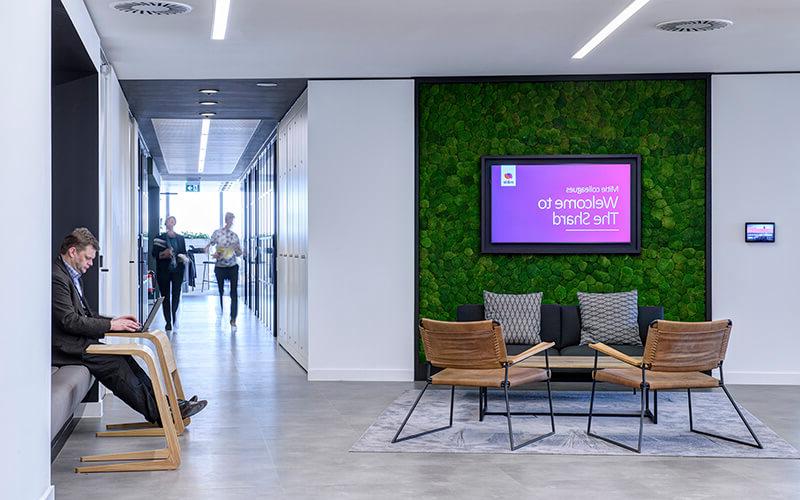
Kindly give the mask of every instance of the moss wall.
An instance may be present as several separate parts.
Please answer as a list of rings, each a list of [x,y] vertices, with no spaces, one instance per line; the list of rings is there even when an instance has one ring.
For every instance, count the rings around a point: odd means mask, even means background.
[[[456,305],[482,302],[483,289],[503,293],[544,292],[544,302],[576,304],[576,291],[607,292],[638,289],[640,305],[664,305],[667,319],[703,320],[705,315],[705,135],[706,119],[705,80],[639,80],[571,82],[419,84],[419,310],[422,317],[454,320]],[[642,255],[481,255],[480,250],[480,161],[481,155],[623,154],[638,153],[642,158]]]

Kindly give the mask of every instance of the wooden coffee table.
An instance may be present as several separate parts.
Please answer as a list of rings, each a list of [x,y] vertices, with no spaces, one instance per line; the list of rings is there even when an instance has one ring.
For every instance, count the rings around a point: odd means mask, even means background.
[[[594,356],[559,356],[549,356],[549,366],[553,369],[588,369],[590,370],[594,368]],[[631,366],[610,356],[599,356],[597,367],[598,369],[613,368],[626,368]],[[520,362],[516,366],[530,368],[545,368],[545,356],[534,356]],[[633,357],[635,360],[640,361],[642,357]]]
[[[594,369],[595,356],[556,356],[549,356],[549,365],[551,369],[585,369],[590,370]],[[597,361],[597,369],[618,368],[629,368],[632,366],[608,356],[600,356]],[[532,368],[546,368],[545,356],[534,356],[514,365],[519,367]],[[649,391],[647,391],[645,416],[651,419],[653,423],[657,423],[657,392],[653,390],[653,410],[650,409]],[[631,413],[603,413],[593,412],[593,416],[640,417],[639,412]],[[586,412],[562,412],[554,411],[555,416],[588,416],[588,407]],[[512,415],[549,415],[549,412],[511,412]],[[505,415],[505,412],[488,412],[485,406],[481,415]],[[486,389],[483,389],[483,397],[487,398]],[[639,362],[641,357],[632,356]]]

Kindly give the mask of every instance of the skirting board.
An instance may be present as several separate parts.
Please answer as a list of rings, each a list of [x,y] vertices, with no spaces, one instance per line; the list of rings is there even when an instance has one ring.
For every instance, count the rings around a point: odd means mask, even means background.
[[[294,360],[296,362],[305,370],[307,371],[307,361],[302,355],[300,351],[293,348],[293,346],[285,344],[279,339],[279,344]]]
[[[308,371],[308,381],[368,381],[383,382],[387,381],[406,382],[414,381],[414,369],[408,369],[325,369],[317,370],[313,369]]]
[[[55,498],[54,489],[54,485],[50,485],[45,491],[41,497],[40,496],[40,500],[54,500]]]
[[[101,418],[103,415],[103,405],[102,400],[98,402],[82,403],[75,412],[74,416],[77,418]]]
[[[756,385],[800,385],[800,372],[789,371],[775,372],[739,371],[729,370],[725,370],[725,380],[726,384]]]

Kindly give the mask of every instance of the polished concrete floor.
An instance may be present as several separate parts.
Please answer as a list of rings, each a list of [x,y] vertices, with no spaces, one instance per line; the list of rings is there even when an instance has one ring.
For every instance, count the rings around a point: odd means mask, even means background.
[[[349,453],[348,449],[389,403],[412,383],[357,383],[307,382],[305,373],[276,343],[245,306],[241,308],[238,331],[232,332],[226,317],[221,317],[213,297],[186,297],[173,342],[186,391],[208,399],[210,406],[195,418],[181,441],[184,459],[179,471],[82,475],[73,473],[81,455],[159,447],[161,443],[147,438],[95,438],[93,433],[106,423],[137,420],[135,413],[113,397],[107,398],[104,419],[83,419],[53,465],[52,476],[57,499],[244,499],[277,498],[311,499],[458,498],[640,499],[711,498],[800,498],[800,460],[665,458],[631,456],[613,457]],[[732,386],[733,392],[740,402],[794,446],[800,448],[800,387]]]

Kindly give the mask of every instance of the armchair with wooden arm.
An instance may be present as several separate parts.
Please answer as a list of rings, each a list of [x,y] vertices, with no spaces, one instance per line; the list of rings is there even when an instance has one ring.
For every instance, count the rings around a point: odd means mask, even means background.
[[[722,368],[732,326],[731,320],[699,322],[684,322],[655,320],[650,325],[641,361],[601,343],[588,344],[595,352],[595,361],[587,434],[637,453],[641,452],[643,425],[650,390],[654,392],[654,400],[657,404],[657,390],[686,389],[689,412],[689,431],[762,449],[761,443],[725,386]],[[633,447],[591,432],[592,416],[596,384],[598,380],[641,390],[641,408],[639,415],[640,421],[637,446]],[[695,429],[692,415],[691,390],[698,388],[722,388],[753,439],[752,443]],[[597,359],[601,352],[631,366],[624,368],[610,368],[597,371]],[[715,378],[708,374],[714,369],[719,369],[720,379]]]
[[[479,417],[482,422],[484,415],[505,415],[508,421],[510,446],[512,451],[554,434],[555,427],[550,386],[549,358],[546,351],[555,344],[551,342],[542,342],[517,355],[508,356],[499,323],[490,320],[470,322],[449,322],[424,319],[420,321],[420,334],[424,345],[428,366],[427,383],[416,399],[393,439],[393,443],[406,440],[450,428],[453,422],[453,407],[455,386],[478,387],[480,407]],[[551,431],[518,445],[514,443],[508,392],[509,388],[534,382],[546,382],[551,421]],[[447,426],[402,437],[399,436],[429,385],[444,385],[451,386],[450,420]],[[506,412],[487,412],[489,387],[504,390]],[[515,366],[519,363],[543,351],[546,357],[546,369]],[[438,373],[431,375],[431,367],[442,368]]]

